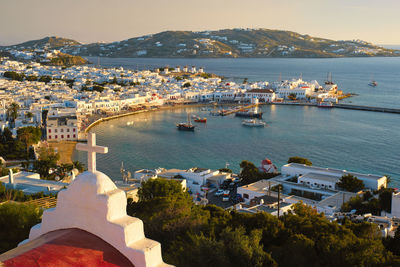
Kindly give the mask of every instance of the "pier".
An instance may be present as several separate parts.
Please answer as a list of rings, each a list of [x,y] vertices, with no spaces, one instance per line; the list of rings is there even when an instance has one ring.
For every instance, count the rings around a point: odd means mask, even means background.
[[[226,116],[232,114],[242,111],[245,111],[252,108],[257,106],[257,104],[252,104],[254,105],[250,105],[244,106],[230,110],[221,110],[219,114],[222,116]]]
[[[336,108],[347,109],[356,110],[369,111],[376,112],[391,113],[400,114],[400,109],[392,108],[379,107],[363,106],[358,105],[342,104],[334,104],[335,109]]]
[[[354,110],[377,112],[387,113],[400,114],[400,109],[394,108],[379,107],[367,106],[358,105],[346,104],[333,104],[332,108],[336,108]],[[319,106],[315,103],[303,102],[292,102],[294,103],[286,102],[278,102],[274,103],[268,103],[271,105],[278,105],[299,106],[312,106],[317,107]]]

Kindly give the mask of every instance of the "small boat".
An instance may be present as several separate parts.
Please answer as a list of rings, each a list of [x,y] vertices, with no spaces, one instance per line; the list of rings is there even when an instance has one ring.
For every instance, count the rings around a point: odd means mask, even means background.
[[[195,127],[195,126],[191,124],[190,117],[188,113],[188,122],[186,123],[179,123],[176,125],[178,130],[183,131],[194,131]]]
[[[258,110],[256,109],[253,110],[243,111],[236,112],[235,115],[235,116],[240,117],[257,118],[261,119],[263,114],[262,112],[258,112]]]
[[[372,87],[376,87],[378,85],[376,81],[374,80],[372,80],[368,85]]]
[[[198,117],[194,119],[195,122],[204,123],[208,122],[207,121],[207,118],[202,118]]]
[[[319,102],[317,105],[317,107],[324,108],[333,108],[333,103],[329,102]]]
[[[265,127],[266,125],[266,123],[265,122],[253,119],[249,119],[247,120],[243,120],[242,123],[243,126],[254,127]]]

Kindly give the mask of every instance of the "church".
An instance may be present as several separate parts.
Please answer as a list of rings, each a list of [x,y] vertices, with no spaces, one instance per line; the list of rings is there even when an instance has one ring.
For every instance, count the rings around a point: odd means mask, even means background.
[[[140,219],[126,215],[127,198],[124,191],[120,190],[108,176],[96,170],[96,153],[107,153],[109,148],[96,145],[96,138],[94,133],[88,133],[88,144],[77,144],[76,149],[88,152],[88,170],[77,176],[67,189],[59,192],[56,207],[44,211],[41,223],[31,228],[28,239],[20,243],[18,247],[0,255],[0,266],[114,266],[122,266],[151,267],[172,266],[163,262],[160,243],[145,237],[143,223]]]

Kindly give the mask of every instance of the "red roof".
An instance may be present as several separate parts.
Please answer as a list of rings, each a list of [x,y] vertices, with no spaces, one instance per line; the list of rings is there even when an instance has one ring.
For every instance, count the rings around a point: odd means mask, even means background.
[[[72,229],[67,229],[50,232],[36,239],[0,255],[0,266],[2,262],[5,267],[18,266],[27,266],[31,267],[42,266],[127,266],[134,266],[131,262],[115,248],[100,238],[88,232],[76,228]]]

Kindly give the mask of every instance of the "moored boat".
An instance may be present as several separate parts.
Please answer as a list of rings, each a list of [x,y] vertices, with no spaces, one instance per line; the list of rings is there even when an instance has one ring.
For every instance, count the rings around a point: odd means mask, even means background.
[[[317,107],[324,108],[333,108],[333,103],[329,102],[319,102],[317,105]]]
[[[267,124],[265,122],[253,119],[249,119],[247,120],[243,120],[242,123],[243,126],[254,127],[265,127]]]
[[[208,122],[207,121],[207,118],[202,118],[198,117],[194,119],[195,122],[204,123]]]
[[[195,126],[191,124],[190,117],[188,113],[188,122],[186,123],[179,123],[176,125],[178,130],[185,131],[194,131],[195,127]]]
[[[376,87],[378,85],[376,81],[374,80],[372,80],[368,85],[372,87]]]
[[[235,116],[240,117],[257,118],[262,118],[263,113],[261,112],[259,112],[255,110],[249,110],[247,111],[240,111],[235,113]]]

